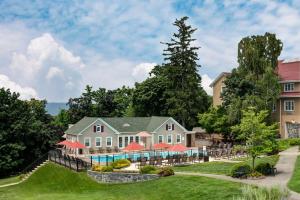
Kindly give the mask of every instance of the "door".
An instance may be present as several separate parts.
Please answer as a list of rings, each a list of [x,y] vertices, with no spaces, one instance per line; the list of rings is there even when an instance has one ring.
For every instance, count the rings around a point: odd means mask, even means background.
[[[191,138],[191,134],[186,134],[186,145],[187,147],[191,147],[191,141],[192,143]]]

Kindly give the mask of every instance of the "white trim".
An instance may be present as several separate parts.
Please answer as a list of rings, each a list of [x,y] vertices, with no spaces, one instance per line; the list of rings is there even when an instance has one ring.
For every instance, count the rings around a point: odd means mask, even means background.
[[[91,137],[84,137],[84,146],[88,148],[92,147],[91,146]],[[85,143],[86,139],[90,140],[89,141],[89,146],[86,146],[86,141]]]
[[[185,132],[188,131],[174,119],[171,117],[169,118],[165,121],[157,128],[152,132],[155,132],[160,128],[167,122],[169,121],[167,120],[171,120]]]
[[[99,132],[101,133],[101,124],[99,125],[98,123],[96,126],[96,132],[100,133]],[[97,130],[99,127],[99,131]]]
[[[300,80],[286,80],[284,81],[279,81],[279,83],[289,83],[296,82],[300,82]]]
[[[103,120],[100,118],[98,118],[90,124],[88,126],[78,133],[80,135],[82,135],[82,131],[83,132],[96,122],[98,121],[98,120],[113,131],[117,134],[120,134],[120,132],[119,132]]]
[[[102,147],[102,137],[95,137],[95,147]],[[97,146],[97,138],[101,139],[100,140],[100,146]]]
[[[288,82],[290,83],[284,83],[283,86],[284,92],[294,92],[295,86],[296,85],[292,82]],[[286,86],[289,85],[289,88],[293,88],[289,90],[285,90],[287,89]]]
[[[164,135],[159,135],[158,136],[158,143],[160,143],[159,138],[161,136],[162,137],[162,141],[160,142],[164,142]]]
[[[174,136],[172,134],[168,134],[167,137],[167,142],[168,144],[172,144],[173,140],[172,136]],[[169,136],[171,136],[171,142],[169,142]]]
[[[293,100],[284,100],[284,111],[287,112],[294,112],[295,110],[295,101]],[[286,110],[286,103],[288,102],[292,102],[292,104],[293,110]]]
[[[179,144],[182,142],[182,138],[181,134],[176,134],[176,143]],[[180,140],[178,143],[177,138],[179,135],[180,137],[179,136]]]
[[[106,137],[106,141],[105,139],[106,143],[105,142],[106,146],[107,147],[112,147],[113,146],[112,142],[113,144],[113,137]],[[111,140],[111,145],[107,145],[107,139],[110,138]]]

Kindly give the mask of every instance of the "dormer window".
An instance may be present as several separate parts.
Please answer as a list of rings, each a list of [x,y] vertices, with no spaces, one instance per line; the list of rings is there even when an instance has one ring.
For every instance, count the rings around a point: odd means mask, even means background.
[[[94,132],[104,132],[104,126],[102,125],[95,125],[94,128]]]
[[[174,124],[166,124],[166,129],[167,131],[171,131],[174,130],[175,126],[174,128]]]
[[[294,90],[294,83],[285,83],[284,86],[284,92],[289,92]]]

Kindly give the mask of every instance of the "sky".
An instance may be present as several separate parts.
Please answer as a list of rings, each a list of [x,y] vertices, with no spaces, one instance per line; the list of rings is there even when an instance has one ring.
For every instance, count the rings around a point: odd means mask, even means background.
[[[78,1],[42,0],[31,1],[27,0],[0,0],[0,87],[10,88],[12,91],[19,92],[22,99],[28,99],[32,98],[45,99],[49,102],[65,102],[71,97],[78,97],[88,83],[95,89],[102,87],[109,89],[114,89],[124,85],[133,87],[135,82],[140,82],[146,79],[153,66],[163,62],[162,52],[165,47],[161,42],[168,42],[176,29],[172,24],[175,20],[184,16],[189,16],[188,23],[197,29],[193,37],[197,40],[195,45],[201,47],[198,52],[200,65],[199,72],[202,77],[202,86],[211,96],[212,90],[209,85],[221,72],[228,71],[237,66],[237,44],[243,37],[260,34],[267,32],[275,33],[282,41],[284,46],[280,58],[285,59],[298,58],[300,53],[300,1],[234,0],[215,1],[209,0],[189,0],[157,1],[129,0],[125,1],[103,0],[82,0]]]

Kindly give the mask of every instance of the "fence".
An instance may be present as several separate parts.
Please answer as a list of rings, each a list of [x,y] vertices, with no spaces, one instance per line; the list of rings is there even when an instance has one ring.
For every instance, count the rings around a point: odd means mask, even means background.
[[[83,171],[87,170],[91,168],[91,163],[85,161],[76,157],[71,156],[67,155],[63,155],[60,150],[53,150],[48,152],[48,159],[53,162],[63,166],[72,170],[79,171]]]

